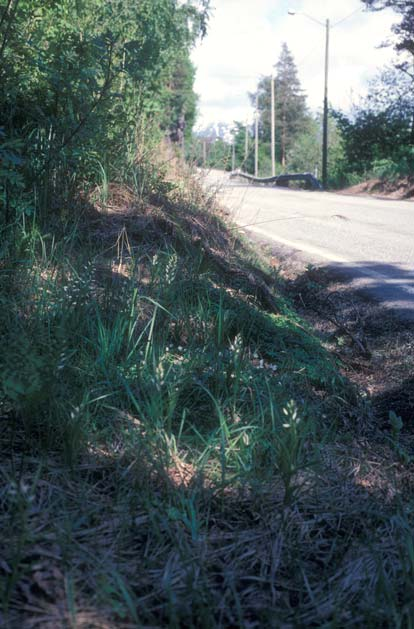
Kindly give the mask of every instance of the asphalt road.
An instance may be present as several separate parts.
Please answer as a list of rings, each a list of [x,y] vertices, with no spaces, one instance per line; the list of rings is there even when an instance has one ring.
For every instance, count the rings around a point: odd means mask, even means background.
[[[363,289],[405,318],[414,320],[414,202],[378,199],[321,192],[310,192],[253,185],[242,181],[230,180],[228,174],[218,171],[204,173],[205,185],[212,189],[217,189],[220,201],[231,213],[233,219],[241,228],[259,235],[267,240],[298,253],[306,260],[313,263],[326,263],[344,273],[355,287]]]

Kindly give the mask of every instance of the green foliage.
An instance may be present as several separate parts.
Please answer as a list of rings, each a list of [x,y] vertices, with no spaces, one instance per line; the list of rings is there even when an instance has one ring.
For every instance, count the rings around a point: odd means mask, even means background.
[[[396,150],[392,159],[388,159],[374,160],[372,164],[372,172],[374,176],[385,180],[394,181],[402,177],[412,176],[414,173],[414,147],[401,147],[397,152]]]
[[[344,626],[356,619],[368,626],[408,625],[413,615],[412,507],[390,512],[388,498],[362,491],[358,474],[371,457],[365,453],[360,467],[356,441],[346,461],[344,445],[328,442],[334,430],[358,416],[355,394],[326,350],[291,308],[242,242],[210,210],[210,202],[198,188],[182,194],[179,184],[166,181],[164,169],[150,158],[159,134],[175,132],[177,120],[193,116],[192,71],[187,52],[197,33],[204,32],[207,2],[95,0],[2,1],[0,17],[0,71],[2,79],[0,169],[1,236],[0,263],[0,417],[2,421],[0,482],[0,624],[19,627],[28,624],[111,626]],[[402,425],[391,416],[391,449],[403,463]],[[73,203],[94,185],[88,198],[97,205],[80,216]],[[224,162],[230,146],[219,139],[209,150]],[[244,157],[240,136],[236,145],[236,158]],[[395,461],[385,461],[384,469],[395,469]],[[262,166],[269,147],[263,142]],[[374,456],[374,480],[379,467]]]
[[[391,180],[414,174],[414,167],[412,152],[414,137],[414,110],[412,100],[412,81],[400,70],[385,69],[371,82],[368,97],[355,107],[349,116],[339,112],[332,112],[341,134],[344,154],[342,161],[342,169],[347,173],[354,173],[357,177],[366,178],[373,176]]]
[[[251,125],[247,125],[235,121],[233,129],[233,139],[235,151],[235,168],[238,168],[246,172],[254,172],[254,139],[252,133]],[[247,135],[247,157],[246,154],[246,133]]]
[[[79,189],[95,184],[99,163],[105,165],[110,179],[114,179],[122,162],[125,143],[135,144],[137,122],[156,120],[160,129],[169,130],[193,125],[196,99],[192,91],[194,71],[189,60],[189,51],[196,38],[205,28],[208,2],[179,4],[178,0],[142,0],[138,3],[131,0],[93,0],[87,3],[64,0],[46,2],[1,0],[0,9],[0,81],[2,85],[0,116],[3,125],[0,138],[1,165],[0,216],[7,223],[22,211],[33,209],[45,216],[53,207],[69,204]]]
[[[408,500],[400,509],[374,487],[374,479],[404,461],[402,425],[391,416],[390,450],[394,459],[381,459],[348,435],[362,428],[364,417],[359,415],[354,391],[340,374],[334,360],[276,290],[272,311],[262,304],[256,279],[271,280],[254,263],[243,243],[199,203],[204,194],[186,196],[160,188],[165,203],[154,208],[135,199],[134,212],[95,215],[78,225],[69,221],[62,237],[41,236],[35,228],[20,237],[18,257],[9,256],[0,266],[0,413],[2,421],[0,546],[1,558],[0,600],[2,619],[11,626],[24,626],[27,617],[43,622],[46,595],[48,622],[60,626],[63,608],[73,626],[84,621],[100,625],[217,627],[249,624],[303,626],[343,626],[356,620],[371,626],[399,624],[412,617],[413,579],[412,510]],[[229,584],[224,608],[222,583]],[[347,441],[336,430],[345,424]],[[222,265],[214,264],[218,248]],[[275,582],[281,597],[274,601]],[[201,246],[196,234],[204,234]],[[107,201],[113,203],[109,186]]]
[[[306,104],[306,97],[301,87],[297,74],[297,70],[293,57],[286,44],[283,44],[279,59],[275,67],[276,71],[275,86],[275,106],[277,113],[275,124],[276,134],[276,159],[285,166],[288,152],[296,138],[306,129],[309,123],[309,116]],[[271,77],[267,76],[261,79],[257,89],[260,117],[260,136],[263,141],[270,142],[271,134]],[[256,100],[256,94],[252,94],[251,99],[253,105]]]
[[[187,156],[190,162],[195,164],[200,167],[220,169],[230,171],[232,164],[232,146],[222,138],[203,136],[193,136],[190,147],[187,151]]]
[[[355,113],[353,120],[342,114],[336,114],[336,118],[343,137],[344,147],[349,169],[360,174],[369,172],[374,161],[386,159],[391,160],[401,151],[401,147],[408,144],[411,132],[402,118],[396,117],[385,111],[378,113],[359,108]]]
[[[287,156],[287,168],[289,172],[310,172],[313,174],[317,173],[320,178],[322,170],[322,117],[319,115],[309,121],[307,129],[297,136]],[[336,188],[343,186],[344,181],[345,156],[342,135],[335,119],[330,115],[329,120],[328,147],[328,165],[329,187]]]
[[[169,129],[171,139],[175,142],[181,142],[184,133],[186,140],[190,140],[192,136],[192,129],[196,116],[196,112],[197,98],[193,89],[195,77],[195,70],[190,60],[187,49],[182,54],[178,54],[177,58],[174,62],[174,69],[167,89],[165,115],[165,121],[164,126]]]
[[[4,130],[0,128],[0,207],[4,209],[4,214],[7,224],[12,217],[18,215],[27,210],[24,201],[25,197],[24,192],[24,179],[21,171],[21,167],[23,162],[21,155],[22,142],[17,139],[12,140],[6,139]]]
[[[276,65],[275,92],[275,107],[277,114],[275,119],[276,155],[276,174],[281,174],[302,161],[298,158],[292,164],[289,156],[300,151],[299,145],[306,144],[308,138],[313,132],[313,121],[307,109],[305,96],[300,85],[294,60],[286,44],[284,44],[278,61]],[[271,76],[265,76],[259,82],[256,93],[250,95],[251,102],[255,107],[258,96],[259,120],[259,176],[266,177],[272,175],[271,140]],[[247,130],[248,136],[248,148],[246,157],[246,125],[235,121],[234,136],[236,159],[236,168],[240,168],[246,172],[254,173],[255,164],[254,149],[254,131],[250,126]],[[307,170],[310,168],[309,163],[313,159],[309,156]]]
[[[184,255],[170,249],[160,249],[150,262],[145,252],[128,255],[128,278],[119,284],[99,278],[104,260],[88,255],[69,255],[76,242],[74,233],[71,239],[57,245],[33,232],[22,253],[30,263],[25,267],[14,266],[11,259],[0,277],[1,312],[0,405],[11,405],[24,424],[26,433],[34,447],[63,450],[66,460],[73,464],[82,453],[93,434],[101,441],[112,427],[107,421],[108,412],[113,406],[140,417],[145,424],[149,442],[163,451],[172,438],[180,441],[182,446],[203,453],[214,467],[216,449],[225,429],[226,473],[237,474],[262,465],[261,458],[254,459],[254,443],[238,455],[231,444],[239,440],[242,432],[268,431],[269,417],[282,411],[292,396],[300,392],[301,408],[308,399],[305,415],[322,403],[312,394],[313,387],[328,391],[347,389],[331,360],[315,338],[300,325],[286,303],[280,300],[281,314],[265,313],[257,304],[243,296],[243,284],[233,295],[227,292],[223,277],[212,269],[200,270],[200,258],[193,252]],[[148,283],[138,289],[134,269],[142,269],[145,264]],[[188,236],[183,232],[183,245],[189,248]],[[216,414],[218,407],[222,418],[218,427]],[[279,430],[285,435],[281,420]],[[15,284],[20,290],[11,292]]]

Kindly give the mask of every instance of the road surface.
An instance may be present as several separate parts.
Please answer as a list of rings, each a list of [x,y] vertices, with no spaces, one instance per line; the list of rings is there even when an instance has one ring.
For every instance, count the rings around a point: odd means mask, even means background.
[[[228,174],[218,171],[210,171],[204,174],[206,186],[217,189],[220,201],[231,213],[233,220],[242,228],[300,254],[306,260],[313,263],[324,262],[342,271],[351,279],[354,286],[365,289],[387,306],[392,308],[405,318],[414,320],[414,202],[376,199],[323,192],[311,192],[253,185],[241,180],[231,180]]]

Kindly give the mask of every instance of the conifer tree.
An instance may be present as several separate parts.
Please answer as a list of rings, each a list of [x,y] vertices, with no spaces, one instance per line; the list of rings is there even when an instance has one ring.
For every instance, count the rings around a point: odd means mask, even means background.
[[[288,152],[296,137],[306,129],[310,118],[307,110],[306,97],[299,80],[296,65],[288,47],[284,42],[279,59],[275,66],[276,74],[275,87],[276,97],[275,101],[276,107],[275,119],[276,137],[276,159],[285,167]],[[258,98],[260,117],[260,137],[263,142],[270,142],[271,132],[271,76],[266,76],[261,79],[258,85]],[[253,103],[257,94],[251,95]]]
[[[362,0],[368,7],[374,10],[381,10],[385,8],[391,8],[401,16],[401,21],[393,26],[393,31],[397,36],[396,49],[400,52],[409,53],[414,58],[414,5],[413,0]],[[412,69],[412,63],[404,62],[400,66],[414,81],[414,72]]]

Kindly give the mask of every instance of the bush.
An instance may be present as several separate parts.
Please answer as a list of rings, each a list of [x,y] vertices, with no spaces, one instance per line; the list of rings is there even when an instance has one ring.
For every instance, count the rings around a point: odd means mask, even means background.
[[[382,159],[373,161],[372,172],[373,176],[385,180],[395,181],[397,179],[414,175],[414,147],[403,147],[398,152],[396,156],[392,159]]]

